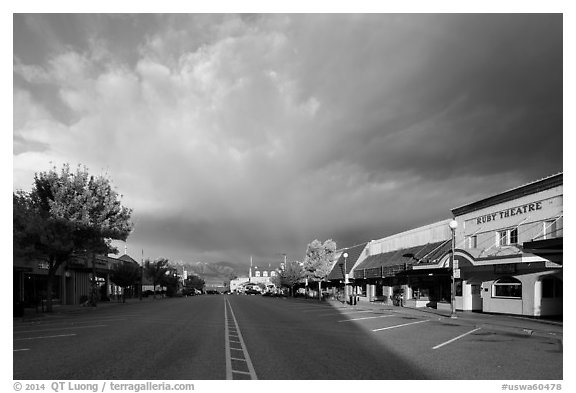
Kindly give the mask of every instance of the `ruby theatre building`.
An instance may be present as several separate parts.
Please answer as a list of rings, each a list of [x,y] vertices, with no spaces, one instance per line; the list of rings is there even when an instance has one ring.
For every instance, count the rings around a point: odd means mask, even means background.
[[[455,282],[455,310],[513,314],[537,317],[562,315],[563,284],[563,174],[561,173],[452,209],[453,220],[444,220],[363,244],[357,258],[353,248],[342,250],[347,252],[353,290],[360,297],[360,301],[380,301],[389,302],[401,295],[405,305],[415,307],[431,307],[451,309],[452,275]],[[336,274],[343,264],[342,255],[327,279],[341,286],[342,275]],[[448,224],[454,220],[457,225],[454,231],[454,266],[451,265],[452,231]]]
[[[454,209],[452,213],[458,225],[455,232],[454,270],[450,264],[450,252],[436,264],[419,264],[414,266],[414,271],[433,268],[453,270],[456,282],[456,310],[514,314],[536,317],[562,315],[563,283],[563,175],[560,173]]]

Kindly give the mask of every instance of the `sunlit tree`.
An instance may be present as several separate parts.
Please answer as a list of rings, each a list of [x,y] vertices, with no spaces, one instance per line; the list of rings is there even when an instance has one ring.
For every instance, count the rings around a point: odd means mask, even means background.
[[[33,186],[30,192],[18,191],[13,194],[13,232],[14,254],[44,260],[48,267],[47,294],[47,310],[51,313],[54,282],[58,268],[72,257],[84,257],[92,262],[93,271],[91,303],[95,305],[95,259],[97,254],[118,253],[117,249],[112,246],[112,240],[126,240],[134,226],[130,220],[132,210],[121,205],[121,197],[113,188],[108,177],[90,175],[87,168],[79,166],[75,172],[71,171],[69,165],[65,164],[59,172],[55,167],[48,171],[35,174]]]
[[[321,282],[325,280],[331,269],[333,264],[336,247],[336,243],[332,239],[327,240],[323,243],[316,239],[308,245],[303,265],[305,277],[309,280],[318,282],[318,294],[320,301],[322,297]]]

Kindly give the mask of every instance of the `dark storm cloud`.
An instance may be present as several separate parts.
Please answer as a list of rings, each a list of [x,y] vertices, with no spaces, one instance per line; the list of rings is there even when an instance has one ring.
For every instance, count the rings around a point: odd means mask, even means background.
[[[562,170],[562,27],[562,14],[409,14],[183,15],[35,15],[14,17],[14,65],[14,188],[26,187],[36,171],[45,169],[48,162],[80,162],[95,170],[104,168],[112,177],[129,206],[134,208],[135,230],[129,239],[129,248],[146,251],[146,256],[209,261],[248,261],[250,256],[275,259],[280,252],[300,260],[309,241],[332,238],[342,248],[450,217],[450,209]]]

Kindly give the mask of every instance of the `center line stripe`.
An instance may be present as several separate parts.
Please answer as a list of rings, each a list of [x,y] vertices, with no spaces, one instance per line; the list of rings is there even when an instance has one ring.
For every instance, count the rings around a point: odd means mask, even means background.
[[[256,380],[258,379],[243,338],[233,310],[229,301],[226,297],[224,300],[225,316],[225,340],[226,372],[227,380],[232,380],[234,373],[249,374],[252,380]],[[247,372],[233,369],[232,360],[233,356],[231,354],[232,351],[242,351],[246,365],[249,371]],[[240,342],[241,349],[233,348],[231,347],[230,338],[232,335],[229,331],[228,325],[229,321],[235,325],[235,329],[238,335],[236,336]],[[230,314],[230,320],[228,314]]]
[[[481,329],[482,328],[477,328],[454,338],[436,346],[431,349],[435,349],[434,350],[439,348],[443,346],[451,343],[463,337]]]
[[[428,320],[423,320],[421,321],[414,322],[398,325],[396,325],[388,327],[376,329],[371,330],[373,331],[373,332],[385,330],[401,327],[406,326],[422,323],[430,321]]]
[[[345,322],[361,320],[371,319],[380,318],[391,317],[394,315],[381,315],[383,316],[378,316],[366,317],[350,319],[340,320],[337,322]]]

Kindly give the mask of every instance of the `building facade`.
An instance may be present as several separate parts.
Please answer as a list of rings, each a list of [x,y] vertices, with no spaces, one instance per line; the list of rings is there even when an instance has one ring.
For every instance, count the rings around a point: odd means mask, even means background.
[[[63,264],[57,269],[52,289],[52,303],[56,305],[77,305],[83,303],[89,296],[91,289],[93,272],[96,272],[96,280],[100,297],[109,299],[111,295],[116,296],[123,295],[123,290],[111,282],[110,277],[111,271],[117,263],[132,263],[139,264],[126,254],[118,258],[101,255],[96,255],[93,261],[87,257],[75,257]],[[41,260],[14,257],[13,264],[13,302],[21,307],[32,307],[44,310],[47,297],[48,267],[47,263]]]
[[[455,220],[459,223],[455,233],[457,245],[455,255],[460,271],[456,294],[456,309],[524,315],[535,317],[561,315],[563,303],[563,255],[562,250],[563,228],[563,174],[557,174],[452,210]]]
[[[454,266],[451,265],[452,245],[452,230],[449,225],[452,219],[445,220],[343,250],[350,258],[346,271],[349,275],[354,294],[364,301],[381,301],[418,307],[451,308],[452,276],[455,282],[455,310],[523,315],[534,317],[563,315],[563,175],[560,173],[454,209],[452,213],[457,226],[454,232]],[[328,278],[334,282],[341,282],[343,278],[343,256],[340,256]]]

